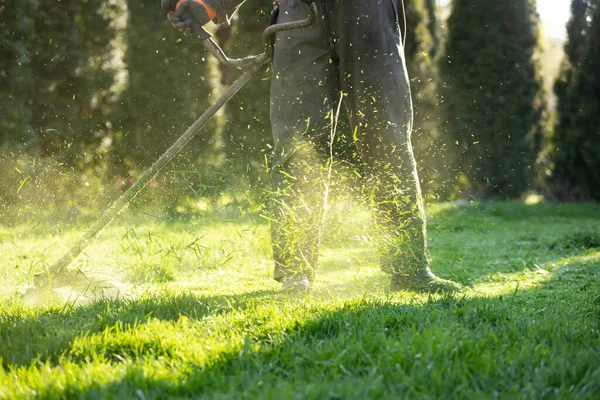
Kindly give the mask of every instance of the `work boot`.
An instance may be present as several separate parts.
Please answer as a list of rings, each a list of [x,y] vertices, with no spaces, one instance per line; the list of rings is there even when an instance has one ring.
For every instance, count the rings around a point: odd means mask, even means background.
[[[288,293],[301,293],[310,291],[312,289],[309,279],[302,275],[296,275],[289,278],[284,281],[282,287],[282,291]]]
[[[432,273],[428,267],[426,267],[413,274],[393,274],[390,285],[390,290],[395,291],[408,291],[424,293],[437,293],[441,294],[446,293],[453,293],[457,291],[461,288],[461,285],[452,281],[439,278]]]

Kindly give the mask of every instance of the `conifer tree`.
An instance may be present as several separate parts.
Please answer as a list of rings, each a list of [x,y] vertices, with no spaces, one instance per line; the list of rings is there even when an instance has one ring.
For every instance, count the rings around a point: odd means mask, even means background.
[[[0,6],[0,83],[3,95],[0,100],[0,203],[14,201],[39,178],[39,170],[49,171],[54,162],[63,170],[89,171],[94,175],[96,166],[103,161],[95,154],[103,138],[102,131],[115,100],[114,89],[118,65],[114,62],[116,57],[114,40],[121,25],[117,20],[120,13],[120,3],[103,0],[84,1],[64,0],[49,7],[40,1],[26,0]],[[26,176],[30,180],[24,191],[17,191],[18,182]],[[80,184],[80,173],[73,174],[74,185]]]
[[[129,175],[138,176],[156,160],[209,106],[219,96],[215,88],[221,80],[214,59],[208,53],[197,37],[184,35],[170,25],[159,3],[154,0],[132,0],[127,2],[129,18],[124,36],[126,45],[124,59],[128,72],[126,87],[119,99],[121,105],[117,111],[117,118],[113,127],[115,143],[111,156],[111,170],[108,177],[120,176],[125,178]],[[212,145],[214,134],[218,134],[221,115],[217,115],[182,151],[159,176],[159,186],[165,190],[160,193],[166,195],[163,204],[172,209],[175,205],[175,197],[187,195],[205,195],[204,191],[217,186],[216,180],[222,175],[213,172],[217,167],[219,156]]]
[[[428,16],[429,16],[428,27],[432,41],[431,56],[434,57],[436,56],[440,46],[440,38],[438,22],[437,9],[437,5],[436,0],[426,0],[426,4]]]
[[[443,55],[439,61],[442,84],[441,93],[443,98],[446,123],[444,135],[449,139],[446,145],[453,156],[449,175],[469,194],[479,197],[498,197],[507,198],[519,196],[531,187],[534,176],[534,166],[540,140],[543,102],[541,81],[537,72],[535,60],[538,43],[538,23],[534,0],[454,0],[448,24],[448,37]]]
[[[597,154],[600,143],[600,132],[594,123],[598,124],[597,117],[600,110],[600,84],[598,72],[600,65],[598,54],[600,44],[598,37],[600,21],[595,0],[573,0],[571,4],[571,18],[567,27],[568,41],[565,45],[565,58],[563,62],[560,75],[555,84],[555,91],[558,97],[557,122],[552,143],[554,165],[551,183],[551,195],[558,200],[594,199],[600,201],[598,165],[600,158]]]
[[[37,139],[32,123],[32,117],[28,102],[32,97],[34,85],[34,74],[31,61],[34,51],[27,42],[35,30],[33,15],[36,9],[36,3],[32,0],[26,0],[15,3],[13,7],[5,7],[1,10],[0,29],[0,84],[3,94],[0,105],[0,143],[4,149],[24,146],[25,147],[35,145]]]
[[[46,7],[38,1],[26,0],[1,8],[2,18],[0,22],[0,79],[4,88],[8,89],[0,102],[0,141],[20,142],[24,144],[41,141],[41,149],[45,154],[57,156],[60,151],[58,142],[76,144],[93,140],[88,132],[104,120],[96,111],[110,102],[111,88],[114,82],[114,70],[110,63],[111,53],[114,49],[112,45],[117,24],[113,23],[117,6],[105,0],[89,0],[84,2],[65,0],[52,7]]]

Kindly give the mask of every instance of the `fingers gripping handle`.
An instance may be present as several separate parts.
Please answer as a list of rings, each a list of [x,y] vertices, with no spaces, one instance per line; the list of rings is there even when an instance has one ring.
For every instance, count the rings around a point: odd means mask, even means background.
[[[187,35],[193,34],[202,40],[209,39],[211,35],[203,26],[193,15],[193,14],[186,10],[182,13],[182,17],[187,21],[192,21],[190,25],[190,30],[184,33]]]
[[[171,24],[186,35],[194,35],[203,40],[210,39],[212,35],[203,27],[206,21],[202,21],[202,18],[198,19],[196,15],[189,10],[190,0],[161,0],[161,7],[168,12],[167,17]],[[271,27],[276,28],[270,32],[274,33],[277,31],[287,30],[291,28],[285,25],[289,24],[276,24]],[[304,3],[308,5],[312,13],[316,0],[300,0]],[[312,22],[305,24],[306,21],[296,21],[296,27],[290,29],[297,29],[311,24]],[[200,3],[206,7],[204,0],[192,0],[197,3]],[[207,13],[208,18],[216,17],[209,12]],[[310,16],[308,20],[314,20],[314,16]]]
[[[313,24],[316,18],[317,13],[317,9],[315,0],[300,0],[308,5],[308,16],[303,20],[280,23],[275,23],[264,30],[263,35],[263,41],[265,50],[262,54],[239,59],[232,59],[228,58],[221,48],[211,39],[205,40],[203,43],[212,55],[216,57],[220,62],[230,67],[242,70],[253,70],[268,64],[271,59],[272,51],[272,38],[276,33],[286,31],[304,28]]]
[[[182,2],[178,8],[173,5],[171,3],[163,4],[163,8],[168,10],[167,18],[173,26],[188,36],[193,34],[203,40],[208,39],[211,37],[210,33],[204,29],[204,25],[188,8],[189,2]],[[163,0],[164,3],[167,0]]]

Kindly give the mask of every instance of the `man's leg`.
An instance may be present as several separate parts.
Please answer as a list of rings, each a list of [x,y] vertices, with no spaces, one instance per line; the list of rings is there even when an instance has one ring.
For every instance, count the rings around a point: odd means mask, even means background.
[[[411,143],[411,132],[413,119],[411,95],[398,24],[397,0],[349,2],[338,0],[334,11],[338,51],[343,90],[348,93],[347,100],[352,122],[356,130],[356,144],[366,165],[373,197],[376,204],[376,217],[381,249],[381,268],[392,275],[392,287],[421,290],[451,290],[454,286],[435,277],[429,270],[429,260],[426,243],[426,222],[417,171]]]
[[[310,282],[313,278],[318,256],[323,207],[324,182],[322,178],[323,163],[328,141],[329,123],[327,116],[334,103],[332,98],[336,84],[336,71],[330,60],[330,51],[326,30],[322,19],[318,16],[314,24],[307,28],[278,34],[274,53],[271,92],[271,120],[275,143],[273,166],[273,190],[270,213],[275,267],[275,280],[283,282],[306,279]],[[282,0],[278,23],[304,19],[308,11],[306,5],[299,0]]]

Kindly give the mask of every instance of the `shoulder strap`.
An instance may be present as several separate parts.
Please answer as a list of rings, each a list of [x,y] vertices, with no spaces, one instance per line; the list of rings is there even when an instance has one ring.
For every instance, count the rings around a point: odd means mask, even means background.
[[[398,17],[400,26],[400,29],[403,46],[405,45],[406,37],[407,26],[405,9],[404,4],[404,0],[397,0],[397,8],[399,13]]]

